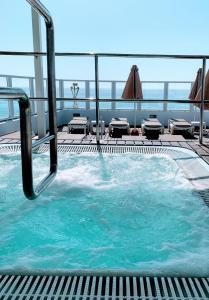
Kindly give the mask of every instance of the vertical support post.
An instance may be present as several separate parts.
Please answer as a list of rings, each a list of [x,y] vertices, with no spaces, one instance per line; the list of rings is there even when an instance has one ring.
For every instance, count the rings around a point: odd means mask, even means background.
[[[97,144],[100,144],[99,126],[99,82],[98,65],[98,55],[95,55],[95,87],[96,103],[96,138]]]
[[[34,89],[34,83],[33,78],[29,78],[29,83],[30,97],[34,98],[33,97],[35,96]],[[35,102],[33,101],[31,101],[31,110],[32,114],[35,114]]]
[[[204,100],[205,84],[205,76],[206,62],[206,58],[203,58],[202,62],[202,66],[201,83],[201,95],[200,112],[200,124],[199,139],[199,143],[202,144],[203,142],[203,127],[204,111]]]
[[[64,98],[64,84],[63,80],[59,80],[59,96],[60,98]],[[64,101],[60,101],[60,109],[63,110],[64,108]]]
[[[116,99],[116,81],[112,81],[111,84],[111,97],[112,99]],[[111,105],[112,110],[115,110],[116,108],[116,102],[112,102]]]
[[[54,139],[50,140],[50,170],[52,173],[57,171],[57,137],[56,106],[56,89],[55,68],[55,55],[54,34],[54,28],[52,19],[51,19],[46,22],[46,27],[47,49],[47,76],[48,98],[48,105],[49,127],[49,133],[50,135],[54,135]]]
[[[36,56],[34,57],[35,79],[35,83],[36,97],[44,97],[44,87],[43,72],[43,68],[42,57],[40,56]],[[37,12],[32,8],[32,20],[33,38],[33,42],[34,52],[41,52],[42,45],[41,42],[41,29],[40,18]],[[45,108],[44,101],[37,101],[37,129],[39,138],[41,138],[45,136],[46,131],[45,112]]]
[[[87,80],[85,82],[85,98],[90,98],[90,82],[91,81]],[[90,102],[86,102],[85,105],[87,110],[91,109],[90,108]]]
[[[12,100],[8,100],[8,106],[9,114],[9,118],[14,118],[14,101]],[[7,76],[6,79],[7,83],[7,87],[12,87],[12,80],[11,76]]]
[[[166,100],[168,100],[168,96],[169,84],[168,82],[164,82],[164,95],[163,99]],[[167,111],[167,102],[164,102],[163,105],[163,111]]]

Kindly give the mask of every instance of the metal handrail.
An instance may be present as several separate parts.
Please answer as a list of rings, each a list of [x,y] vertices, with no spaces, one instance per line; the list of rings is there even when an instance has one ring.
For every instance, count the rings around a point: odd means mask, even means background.
[[[36,189],[36,193],[31,194],[31,197],[27,198],[33,199],[37,197],[40,193],[51,181],[55,177],[57,170],[57,138],[56,115],[56,94],[55,71],[55,60],[54,37],[54,29],[52,17],[48,11],[44,6],[39,0],[27,0],[27,1],[37,13],[43,17],[45,21],[46,29],[47,58],[48,96],[48,103],[49,125],[49,135],[38,142],[39,146],[45,142],[49,140],[50,148],[50,169],[49,173]]]
[[[10,98],[11,99],[19,99],[20,119],[21,148],[22,168],[23,191],[26,197],[31,200],[36,198],[51,182],[55,177],[57,170],[57,138],[56,115],[56,96],[55,73],[55,61],[54,38],[54,31],[52,18],[47,10],[39,0],[26,0],[32,7],[35,10],[44,18],[46,25],[47,53],[47,64],[48,86],[48,100],[49,122],[49,134],[32,145],[32,136],[31,113],[30,103],[29,98],[25,92],[21,89],[11,88],[0,88],[0,99]],[[32,152],[33,149],[35,149],[49,140],[50,145],[50,169],[48,174],[34,189],[33,182]]]
[[[111,98],[96,98],[90,97],[92,98],[76,98],[77,101],[82,102],[94,102],[98,101],[99,103],[102,102],[119,102],[138,103],[169,103],[188,104],[201,104],[201,102],[199,99],[198,101],[187,99],[183,100],[183,99],[139,99],[133,99]],[[29,97],[29,100],[34,101],[48,101],[48,97]],[[56,100],[57,102],[62,101],[74,101],[74,98],[70,97],[57,97]],[[209,100],[203,100],[204,104],[209,103]]]
[[[22,172],[23,190],[26,197],[31,200],[36,198],[51,182],[54,178],[56,174],[56,169],[53,164],[50,168],[50,172],[34,189],[33,181],[33,177],[32,154],[32,150],[36,148],[51,138],[51,139],[56,137],[52,136],[47,136],[41,140],[38,141],[32,144],[32,135],[31,114],[30,101],[26,93],[22,89],[12,88],[0,88],[0,99],[5,99],[5,97],[9,99],[19,99],[20,119],[21,148]]]
[[[96,57],[94,56],[103,57],[116,57],[137,58],[144,58],[175,59],[209,59],[209,55],[191,55],[171,54],[142,54],[138,53],[134,54],[120,53],[97,53],[91,52],[87,53],[69,52],[56,52],[55,55],[58,56],[85,56]],[[48,54],[45,52],[39,52],[19,51],[0,51],[0,55],[11,56],[9,55],[20,56],[45,56]],[[35,0],[26,0],[29,2],[33,2]]]
[[[167,59],[198,59],[202,60],[202,67],[204,71],[202,72],[201,87],[201,93],[200,116],[200,128],[199,141],[202,145],[203,139],[203,127],[204,105],[204,92],[205,86],[204,88],[205,74],[206,60],[209,59],[209,55],[191,55],[157,54],[144,54],[110,53],[81,53],[64,52],[60,53],[56,53],[55,56],[75,56],[94,57],[95,73],[95,81],[96,101],[95,99],[96,105],[96,121],[97,143],[100,143],[98,134],[99,126],[99,101],[100,103],[99,94],[98,66],[99,64],[98,62],[99,58],[106,57],[141,58],[146,58]],[[41,56],[46,55],[46,52],[18,52],[0,51],[0,55],[12,55]],[[26,0],[29,2],[33,2],[33,0]],[[113,102],[115,101],[110,101]]]
[[[169,83],[174,84],[172,83],[178,84],[176,83],[185,84],[192,84],[193,82],[194,81],[173,80],[141,80],[142,85],[143,84],[152,83]],[[0,74],[0,78],[5,78],[9,77],[13,80],[14,79],[23,79],[32,80],[36,78],[33,76],[14,75],[12,75],[14,74]],[[69,78],[56,78],[57,83],[58,82],[60,81],[71,82],[85,82],[87,81],[92,83],[96,81],[93,79],[87,79]],[[99,83],[110,83],[114,82],[119,83],[124,83],[127,81],[125,80],[99,80]],[[46,76],[45,78],[44,76],[43,80],[47,80]],[[56,54],[55,55],[56,57]]]

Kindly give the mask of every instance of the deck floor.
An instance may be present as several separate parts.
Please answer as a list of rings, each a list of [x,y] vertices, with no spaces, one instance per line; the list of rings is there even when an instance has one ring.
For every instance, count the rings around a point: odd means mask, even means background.
[[[165,134],[159,136],[158,140],[148,139],[140,134],[139,136],[124,135],[120,138],[113,138],[109,136],[107,129],[106,130],[105,135],[102,136],[100,143],[106,145],[118,145],[141,146],[166,146],[181,147],[186,148],[192,150],[196,153],[205,161],[209,164],[209,135],[203,137],[203,145],[199,144],[198,135],[196,135],[193,139],[185,137],[181,135],[172,135],[165,131]],[[68,134],[66,125],[58,129],[58,144],[76,144],[91,145],[96,144],[96,136],[91,134],[87,135],[83,134]],[[19,131],[9,134],[0,136],[0,144],[16,144],[20,143],[20,132]],[[33,139],[34,140],[38,139],[36,135]]]

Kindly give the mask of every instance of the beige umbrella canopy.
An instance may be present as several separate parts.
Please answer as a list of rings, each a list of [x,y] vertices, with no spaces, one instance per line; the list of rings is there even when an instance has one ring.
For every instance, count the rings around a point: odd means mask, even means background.
[[[188,98],[191,100],[194,100],[196,96],[201,85],[201,78],[202,72],[202,68],[199,68],[197,72],[196,78],[193,84]]]
[[[209,100],[209,69],[205,77],[205,87],[204,96],[204,100]],[[194,100],[195,101],[199,102],[196,104],[194,104],[195,106],[200,107],[201,93],[201,89],[200,87]],[[204,105],[204,109],[209,110],[209,103],[205,103]]]
[[[133,65],[130,72],[129,76],[124,89],[122,96],[123,99],[143,99],[142,88],[137,65]],[[136,102],[134,106],[135,108],[135,114],[134,127],[136,127]]]

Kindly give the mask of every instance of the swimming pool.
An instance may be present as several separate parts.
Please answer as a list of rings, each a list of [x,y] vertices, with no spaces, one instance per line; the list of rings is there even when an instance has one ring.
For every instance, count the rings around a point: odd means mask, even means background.
[[[39,269],[52,270],[56,269],[65,270],[133,270],[138,271],[142,274],[184,274],[204,276],[208,275],[209,265],[209,212],[200,195],[199,191],[204,190],[208,182],[208,167],[192,152],[180,149],[137,147],[124,148],[104,147],[101,152],[96,152],[92,147],[76,148],[71,148],[72,152],[64,151],[59,153],[59,171],[56,179],[50,187],[35,201],[29,201],[24,198],[21,183],[20,152],[0,153],[0,164],[3,168],[0,177],[0,226],[0,269]],[[37,183],[48,171],[48,153],[34,154],[34,169],[35,179]]]

